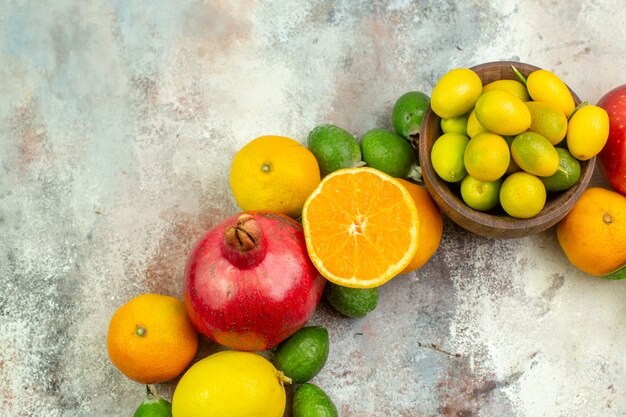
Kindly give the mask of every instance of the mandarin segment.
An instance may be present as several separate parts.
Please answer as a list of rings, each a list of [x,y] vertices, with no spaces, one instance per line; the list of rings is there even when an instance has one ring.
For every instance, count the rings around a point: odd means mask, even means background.
[[[402,271],[417,252],[419,220],[415,204],[409,193],[399,181],[373,168],[365,167],[339,170],[327,176],[311,195],[304,206],[302,218],[308,252],[313,262],[323,276],[335,284],[358,288],[371,288],[381,285]]]

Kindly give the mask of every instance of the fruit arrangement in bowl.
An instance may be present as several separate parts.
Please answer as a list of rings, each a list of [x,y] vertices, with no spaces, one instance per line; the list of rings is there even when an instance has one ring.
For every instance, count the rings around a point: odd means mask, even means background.
[[[607,142],[609,125],[606,110],[583,102],[552,72],[524,63],[501,61],[452,70],[444,74],[433,89],[431,104],[424,117],[419,142],[421,167],[425,182],[431,194],[446,215],[465,229],[482,236],[494,238],[517,238],[541,232],[554,225],[566,215],[588,184],[594,170],[595,158]]]

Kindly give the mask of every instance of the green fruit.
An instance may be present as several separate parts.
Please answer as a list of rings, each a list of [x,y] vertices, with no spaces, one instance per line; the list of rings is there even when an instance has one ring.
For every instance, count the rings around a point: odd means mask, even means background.
[[[134,417],[172,417],[172,407],[171,403],[160,397],[156,393],[153,386],[147,386],[147,396],[134,413]]]
[[[579,181],[581,171],[580,162],[570,154],[568,150],[561,148],[556,148],[559,155],[559,167],[556,173],[551,176],[545,177],[540,177],[547,191],[553,192],[558,191],[562,191],[570,188]]]
[[[469,114],[457,117],[446,119],[441,119],[440,124],[441,129],[443,133],[455,133],[467,136],[467,127],[469,116]]]
[[[502,179],[490,182],[480,181],[467,174],[461,182],[460,190],[463,201],[470,207],[479,211],[488,211],[495,208],[499,205],[499,195]]]
[[[275,352],[274,361],[275,366],[295,383],[303,383],[308,381],[314,377],[323,367],[328,357],[329,349],[329,339],[327,329],[317,326],[309,326],[299,330],[280,345]]]
[[[431,162],[434,170],[444,181],[451,182],[460,182],[467,173],[465,166],[464,159],[465,152],[470,139],[463,135],[452,133],[447,133],[440,136],[434,143],[431,150]]]
[[[429,96],[419,91],[412,91],[406,93],[397,99],[394,105],[391,116],[393,127],[396,133],[408,140],[412,140],[412,138],[419,135],[424,115],[429,104],[430,100]]]
[[[351,288],[342,286],[328,282],[325,289],[325,298],[337,311],[346,316],[351,317],[362,317],[376,308],[378,301],[378,287],[364,289],[360,288]]]
[[[556,172],[559,166],[559,155],[553,145],[543,136],[535,132],[528,131],[521,134],[517,135],[510,145],[510,152],[515,161],[521,169],[533,175],[540,176],[551,176]]]
[[[361,142],[363,160],[371,167],[379,170],[393,177],[400,178],[404,178],[409,174],[412,164],[416,162],[416,156],[410,144],[400,136],[392,132],[381,129],[373,129],[363,135]]]
[[[361,161],[361,151],[358,142],[352,135],[343,129],[333,125],[328,124],[315,127],[308,135],[307,146],[317,159],[320,169],[320,174],[323,176],[342,168],[349,168],[358,166]]]
[[[338,412],[336,407],[332,401],[324,391],[315,385],[307,383],[300,386],[295,393],[293,397],[293,404],[292,409],[293,413],[293,417],[338,417]]]

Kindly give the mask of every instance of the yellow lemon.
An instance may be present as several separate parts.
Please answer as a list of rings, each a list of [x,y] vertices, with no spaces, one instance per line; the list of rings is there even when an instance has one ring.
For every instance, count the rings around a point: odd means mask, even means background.
[[[464,164],[468,174],[480,181],[485,182],[491,182],[495,181],[504,175],[509,165],[510,159],[509,147],[506,141],[499,135],[489,132],[485,132],[477,135],[469,141],[465,150],[464,157]]]
[[[480,124],[490,131],[502,135],[516,135],[525,131],[531,126],[531,117],[530,112],[522,100],[507,91],[499,90],[493,90],[487,92],[480,97],[476,103],[475,110],[476,117]]]
[[[559,155],[556,149],[548,140],[538,133],[529,131],[516,136],[511,145],[511,155],[521,169],[531,174],[544,177],[554,175],[559,167]]]
[[[534,71],[528,76],[526,85],[530,96],[535,101],[545,102],[553,104],[558,108],[568,117],[572,114],[575,108],[575,103],[572,95],[565,83],[560,78],[550,71],[541,69]]]
[[[532,101],[524,102],[531,114],[531,123],[530,130],[540,134],[546,138],[551,144],[555,145],[561,142],[565,137],[567,130],[568,122],[564,113],[558,108],[552,104],[544,102]]]
[[[482,89],[482,82],[480,78],[474,71],[464,68],[460,68],[451,70],[442,76],[433,89],[431,100],[431,108],[437,115],[444,119],[452,118],[464,115],[470,111],[480,96]]]
[[[580,160],[586,160],[590,159],[599,153],[605,145],[608,139],[609,131],[609,118],[607,113],[603,108],[592,105],[586,105],[575,112],[569,122],[566,136],[567,138],[567,144],[571,154],[576,158]]]
[[[286,406],[286,396],[283,384],[290,381],[267,360],[256,353],[233,351],[222,351],[202,359],[187,370],[178,383],[172,398],[172,417],[282,417]]]
[[[473,109],[468,117],[466,129],[467,134],[471,139],[478,134],[483,132],[487,132],[486,128],[480,124],[476,117],[475,111]]]
[[[258,210],[265,210],[285,214],[295,218],[300,216],[304,202],[321,181],[319,165],[313,153],[304,146],[292,139],[280,136],[262,136],[252,141],[239,150],[232,161],[230,173],[230,184],[234,197],[243,211]]]
[[[538,177],[522,171],[518,171],[508,176],[504,181],[500,189],[500,203],[502,207],[510,216],[518,218],[531,218],[540,212],[545,205],[547,194],[544,186]]]
[[[501,90],[506,91],[514,95],[524,102],[531,100],[526,87],[523,83],[515,80],[503,79],[491,82],[484,86],[482,92],[483,94],[489,91],[496,90]]]

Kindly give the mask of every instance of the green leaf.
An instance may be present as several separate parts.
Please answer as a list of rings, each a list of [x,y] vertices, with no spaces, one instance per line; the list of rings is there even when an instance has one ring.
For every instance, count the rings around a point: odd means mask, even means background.
[[[603,276],[601,277],[608,280],[618,280],[625,279],[626,277],[626,265],[625,265],[613,272]]]

